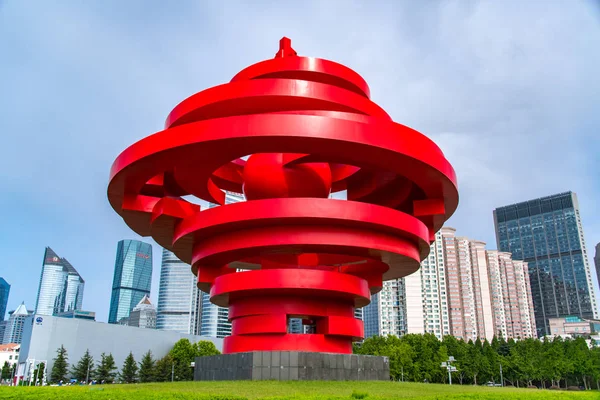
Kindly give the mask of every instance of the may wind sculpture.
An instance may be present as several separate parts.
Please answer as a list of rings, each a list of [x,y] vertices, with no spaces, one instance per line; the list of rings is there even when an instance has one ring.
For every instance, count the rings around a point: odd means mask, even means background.
[[[224,353],[282,350],[351,353],[352,342],[364,338],[363,322],[353,316],[355,309],[369,304],[371,295],[380,291],[384,280],[397,279],[417,271],[436,233],[457,208],[458,196],[455,172],[439,148],[423,134],[393,121],[383,109],[370,100],[370,90],[364,79],[351,69],[329,60],[298,56],[289,39],[283,38],[275,58],[252,65],[238,73],[229,83],[206,89],[182,101],[167,117],[165,129],[135,143],[118,156],[112,167],[107,195],[113,208],[136,233],[150,237],[191,265],[200,289],[210,294],[212,303],[228,308],[233,334],[224,340]],[[314,326],[314,334],[288,333],[289,318],[298,318]],[[244,194],[247,201],[224,205],[225,191]],[[199,206],[186,200],[190,196],[223,206],[200,211]],[[346,190],[347,200],[329,199],[329,194]]]

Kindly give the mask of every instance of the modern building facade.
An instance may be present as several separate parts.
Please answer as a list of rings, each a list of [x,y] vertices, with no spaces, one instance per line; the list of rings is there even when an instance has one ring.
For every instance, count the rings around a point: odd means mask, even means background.
[[[33,311],[27,309],[23,302],[14,311],[9,312],[9,317],[4,329],[4,333],[2,341],[2,344],[16,343],[21,344],[24,328],[25,321],[31,314],[32,316]]]
[[[61,318],[42,315],[33,315],[26,320],[19,360],[19,369],[17,375],[27,380],[32,371],[30,361],[48,360],[47,371],[51,371],[56,354],[56,350],[63,344],[66,348],[70,363],[76,363],[88,349],[94,360],[99,360],[102,353],[113,355],[116,365],[121,367],[125,359],[131,352],[136,360],[140,361],[145,353],[150,349],[155,360],[164,357],[178,340],[186,338],[193,343],[203,340],[212,341],[218,350],[222,351],[222,339],[208,338],[175,332],[161,331],[153,329],[148,329],[76,319]]]
[[[514,259],[523,260],[528,263],[537,330],[537,335],[541,337],[550,334],[549,319],[570,316],[578,316],[585,319],[598,319],[598,304],[594,287],[597,287],[597,276],[592,273],[588,260],[577,196],[572,191],[497,208],[493,213],[496,232],[496,237],[499,250],[512,253]]]
[[[35,309],[37,314],[48,315],[52,315],[66,311],[81,309],[82,307],[85,282],[75,268],[64,258],[59,257],[49,246],[45,250],[43,263]]]
[[[456,229],[444,227],[436,235],[429,254],[417,272],[401,279],[384,282],[384,289],[372,298],[371,304],[364,308],[365,335],[402,335],[408,333],[430,333],[441,339],[448,334],[464,340],[491,339],[497,334],[507,338],[522,338],[535,336],[535,327],[527,264],[521,261],[513,261],[509,253],[494,251],[487,251],[483,242],[456,236]]]
[[[151,329],[156,329],[156,323],[157,313],[155,308],[152,304],[148,296],[144,296],[141,301],[137,304],[131,312],[129,317],[122,318],[119,322],[119,324],[142,328]]]
[[[150,295],[152,275],[152,245],[136,240],[122,240],[118,242],[115,264],[108,323],[116,323],[123,318],[128,317],[133,308],[137,305],[144,296]]]
[[[4,278],[0,277],[0,321],[3,321],[5,317],[8,301],[10,290],[10,285]]]
[[[157,312],[156,329],[161,330],[174,331],[189,334],[194,334],[197,332],[198,318],[198,303],[199,291],[196,285],[196,276],[192,273],[190,265],[179,260],[175,254],[163,248],[157,308]]]

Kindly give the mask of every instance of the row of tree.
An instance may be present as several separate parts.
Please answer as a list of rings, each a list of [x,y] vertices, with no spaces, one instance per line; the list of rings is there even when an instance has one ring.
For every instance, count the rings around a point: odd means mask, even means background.
[[[516,341],[511,339],[495,338],[490,342],[477,340],[465,342],[452,336],[446,336],[441,341],[433,334],[408,334],[399,338],[395,336],[375,337],[368,338],[361,344],[355,345],[354,352],[358,354],[380,355],[389,357],[391,377],[396,380],[445,383],[448,381],[448,370],[441,365],[452,356],[457,360],[452,364],[458,370],[452,373],[453,379],[461,384],[480,384],[490,382],[516,386],[556,387],[583,386],[587,389],[595,388],[600,390],[600,347],[589,347],[585,338],[565,339],[558,337],[553,340],[524,339]]]
[[[150,350],[144,355],[139,363],[135,359],[131,351],[124,362],[120,372],[118,370],[113,355],[102,353],[97,365],[88,349],[80,360],[69,369],[67,350],[62,345],[57,351],[57,355],[54,360],[50,376],[50,382],[56,383],[65,382],[70,378],[75,379],[80,382],[112,383],[119,381],[123,383],[146,382],[155,382],[175,380],[180,381],[193,379],[193,371],[191,364],[196,357],[220,354],[212,342],[202,341],[193,344],[187,339],[180,339],[166,356],[155,360]],[[41,383],[43,380],[43,372],[41,377],[33,372]]]

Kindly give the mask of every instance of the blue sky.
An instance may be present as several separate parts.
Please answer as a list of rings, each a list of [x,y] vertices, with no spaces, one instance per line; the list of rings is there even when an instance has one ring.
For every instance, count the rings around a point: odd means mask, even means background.
[[[461,196],[459,209],[449,223],[462,235],[487,241],[489,248],[495,248],[492,209],[499,206],[568,190],[578,193],[588,249],[600,241],[600,138],[600,7],[595,2],[537,1],[427,1],[354,2],[350,1],[175,1],[107,1],[97,2],[0,0],[0,189],[0,273],[12,286],[8,309],[14,309],[22,300],[33,309],[45,245],[74,264],[86,281],[84,308],[97,312],[98,320],[107,320],[117,240],[136,237],[109,206],[105,195],[109,169],[115,157],[129,144],[161,129],[168,112],[182,99],[205,88],[226,82],[245,66],[273,56],[283,35],[290,37],[299,54],[336,60],[358,71],[371,86],[372,99],[385,108],[395,120],[423,132],[438,143],[457,171]],[[152,297],[156,301],[161,250],[155,245]]]

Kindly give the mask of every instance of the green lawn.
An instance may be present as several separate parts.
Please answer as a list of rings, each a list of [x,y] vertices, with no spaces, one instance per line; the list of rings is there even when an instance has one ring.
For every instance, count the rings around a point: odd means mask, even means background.
[[[470,386],[383,382],[310,382],[238,381],[236,382],[187,382],[121,385],[54,387],[20,387],[16,388],[0,387],[0,399],[24,400],[29,399],[109,399],[113,400],[130,399],[134,400],[175,399],[224,400],[277,398],[282,399],[364,399],[368,400],[382,398],[411,399],[556,399],[600,399],[600,392],[575,392],[526,389],[476,387]]]

